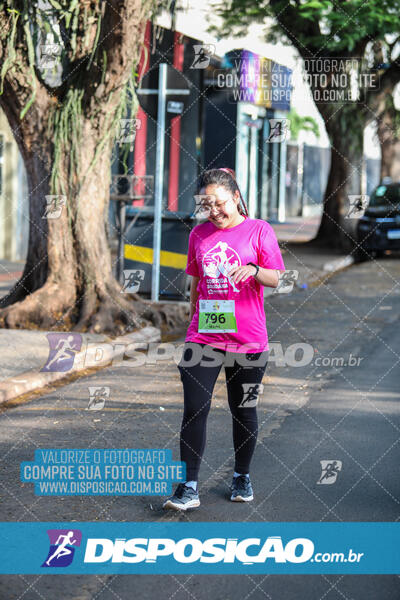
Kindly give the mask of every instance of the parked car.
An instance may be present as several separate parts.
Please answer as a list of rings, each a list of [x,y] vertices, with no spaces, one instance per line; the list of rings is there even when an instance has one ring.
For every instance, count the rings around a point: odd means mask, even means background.
[[[365,260],[383,255],[385,250],[400,250],[400,183],[391,183],[389,184],[381,184],[376,187],[371,195],[367,206],[362,217],[359,218],[357,225],[357,238],[359,246],[357,252],[357,260]]]

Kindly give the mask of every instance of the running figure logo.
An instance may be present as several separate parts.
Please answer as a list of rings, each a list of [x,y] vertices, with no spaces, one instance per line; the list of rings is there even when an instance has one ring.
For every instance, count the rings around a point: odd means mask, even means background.
[[[241,402],[238,407],[248,408],[257,406],[258,402],[259,395],[262,394],[264,386],[262,383],[251,384],[242,383],[243,394],[243,398]]]
[[[320,478],[317,482],[317,484],[332,484],[336,482],[337,476],[340,471],[341,471],[342,467],[342,461],[336,460],[322,460],[320,461],[322,472]]]
[[[294,285],[298,278],[298,271],[294,270],[288,270],[280,274],[277,288],[274,289],[272,293],[288,293],[292,290]]]
[[[192,69],[203,69],[207,68],[210,62],[211,56],[215,51],[215,46],[212,44],[206,44],[198,45],[194,44],[193,49],[195,56],[192,65],[189,67]]]
[[[45,567],[65,567],[71,565],[75,552],[75,548],[80,546],[82,538],[82,532],[79,530],[57,529],[47,530],[50,542],[50,546],[46,561],[40,566]]]
[[[42,217],[44,219],[57,219],[61,216],[63,208],[66,204],[66,195],[45,195],[46,202],[46,206],[45,211]]]
[[[123,270],[124,281],[123,286],[121,293],[134,293],[139,292],[140,282],[144,280],[145,274],[145,270]]]
[[[266,142],[270,143],[271,142],[281,142],[287,139],[290,129],[290,120],[286,119],[269,119],[270,128],[270,132]]]
[[[229,269],[233,266],[240,266],[241,262],[240,258],[236,251],[229,247],[227,242],[220,241],[204,255],[202,263],[204,274],[210,278],[217,279],[221,274],[227,279],[229,284],[235,292],[240,292],[229,275]],[[222,284],[221,289],[212,291],[227,291]],[[226,289],[228,286],[226,283]]]
[[[363,216],[366,208],[369,202],[369,195],[349,195],[349,208],[348,212],[345,216],[345,218],[359,218]]]
[[[82,338],[80,334],[62,333],[48,333],[47,336],[50,348],[49,351],[49,355],[46,363],[40,371],[43,372],[65,372],[71,369],[73,365],[75,357],[75,354],[81,350],[82,342]]]
[[[110,398],[110,387],[106,386],[102,387],[103,386],[89,386],[89,401],[88,405],[85,410],[90,410],[99,411],[103,409],[105,404],[106,399]]]

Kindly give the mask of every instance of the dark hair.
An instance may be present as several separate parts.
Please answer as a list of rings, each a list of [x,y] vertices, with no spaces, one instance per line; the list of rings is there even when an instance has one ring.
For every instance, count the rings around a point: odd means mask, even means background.
[[[218,168],[204,171],[201,177],[201,183],[200,187],[203,188],[209,185],[216,185],[223,186],[234,194],[237,190],[239,193],[240,201],[238,207],[238,212],[242,215],[248,216],[248,212],[247,207],[244,201],[237,183],[235,172],[229,168]]]

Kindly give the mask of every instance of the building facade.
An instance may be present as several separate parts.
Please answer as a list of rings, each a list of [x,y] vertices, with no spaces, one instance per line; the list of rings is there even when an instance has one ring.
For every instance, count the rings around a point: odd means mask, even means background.
[[[28,189],[25,168],[15,138],[4,113],[0,110],[0,259],[10,261],[24,260],[27,253],[29,228],[29,206]]]

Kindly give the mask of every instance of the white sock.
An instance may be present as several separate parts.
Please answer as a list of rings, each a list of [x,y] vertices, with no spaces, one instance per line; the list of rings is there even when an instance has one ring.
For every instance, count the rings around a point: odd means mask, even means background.
[[[197,491],[197,481],[194,481],[190,480],[192,481],[187,481],[185,482],[185,486],[190,487],[196,491]]]
[[[234,478],[235,476],[235,478],[241,475],[243,475],[243,474],[238,473],[235,471],[233,475]],[[246,475],[248,477],[249,477],[249,473],[245,474],[244,475]]]

